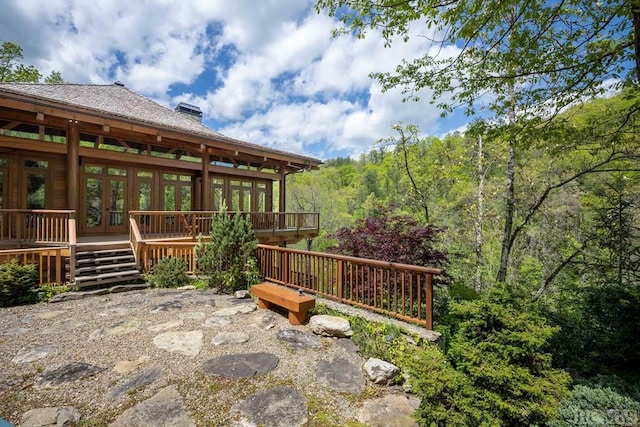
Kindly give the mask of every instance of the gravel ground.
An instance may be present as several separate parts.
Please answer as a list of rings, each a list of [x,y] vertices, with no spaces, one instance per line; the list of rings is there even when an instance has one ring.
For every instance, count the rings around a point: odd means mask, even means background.
[[[17,424],[25,411],[37,407],[70,405],[78,409],[84,418],[80,425],[107,425],[126,409],[150,397],[168,385],[175,385],[185,401],[185,406],[198,425],[227,425],[232,423],[231,405],[251,393],[277,385],[286,385],[296,388],[306,397],[310,414],[308,426],[359,425],[355,420],[364,400],[395,391],[369,384],[361,394],[339,393],[317,384],[315,372],[319,360],[329,361],[341,357],[361,367],[365,360],[341,341],[334,338],[322,338],[322,349],[295,349],[274,336],[279,329],[298,329],[310,333],[307,326],[291,326],[283,315],[277,315],[274,327],[266,330],[255,324],[262,311],[230,316],[231,324],[221,327],[205,327],[205,322],[218,310],[248,302],[206,291],[192,290],[184,291],[151,289],[92,297],[75,301],[0,309],[0,417]],[[204,362],[220,355],[267,351],[279,357],[278,368],[263,376],[236,379],[206,376],[203,371]],[[167,331],[203,331],[202,349],[197,356],[188,356],[157,348],[152,340],[163,331],[152,331],[149,327],[180,319],[184,323]],[[82,362],[105,368],[98,374],[56,387],[39,389],[33,385],[40,374],[73,362]],[[159,366],[162,370],[161,378],[149,385],[129,392],[119,398],[109,398],[106,394],[140,371]],[[13,364],[13,359],[20,350],[31,345],[53,345],[58,349],[37,361]],[[241,331],[249,335],[249,341],[241,344],[213,345],[211,340],[220,331]],[[137,370],[125,375],[112,370],[119,361],[135,361],[142,357],[149,357]],[[91,339],[101,334],[96,331],[119,323],[130,325],[132,330]],[[164,312],[156,309],[163,304],[169,307]]]

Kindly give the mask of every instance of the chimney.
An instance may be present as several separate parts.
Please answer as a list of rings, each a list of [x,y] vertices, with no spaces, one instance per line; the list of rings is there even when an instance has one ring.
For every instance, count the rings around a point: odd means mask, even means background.
[[[200,123],[202,122],[202,118],[203,114],[200,108],[197,106],[182,102],[181,102],[175,107],[175,111],[185,115],[190,118]]]

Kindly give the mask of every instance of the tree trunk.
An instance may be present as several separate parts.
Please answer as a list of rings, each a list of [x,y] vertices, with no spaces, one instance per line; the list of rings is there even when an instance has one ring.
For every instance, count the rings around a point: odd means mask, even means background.
[[[499,282],[506,282],[508,262],[512,245],[511,239],[513,224],[515,205],[515,157],[516,153],[515,146],[515,137],[512,137],[509,142],[509,148],[507,164],[506,200],[505,217],[505,224],[502,242],[502,246],[500,264],[496,280]]]
[[[482,278],[483,256],[483,236],[482,232],[483,218],[484,191],[485,181],[485,172],[483,164],[483,143],[482,134],[478,138],[477,153],[478,157],[477,162],[478,186],[477,201],[477,214],[475,224],[475,252],[476,256],[475,289],[478,293],[482,291]]]
[[[500,263],[496,279],[499,282],[503,283],[506,281],[508,264],[510,254],[512,247],[512,238],[515,204],[515,182],[516,132],[512,128],[509,140],[509,144],[506,175],[505,204],[505,223],[502,243]],[[515,108],[512,103],[509,113],[509,124],[513,125],[516,121],[516,113]],[[515,97],[515,88],[513,83],[509,89],[509,96],[512,101]]]

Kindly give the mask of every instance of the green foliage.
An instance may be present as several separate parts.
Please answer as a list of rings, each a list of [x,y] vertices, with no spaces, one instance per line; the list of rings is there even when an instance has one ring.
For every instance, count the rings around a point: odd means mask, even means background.
[[[455,375],[446,365],[437,368],[450,378],[451,383],[437,389],[442,395],[421,395],[423,403],[419,416],[431,422],[440,423],[434,416],[428,402],[445,401],[444,407],[455,402],[455,406],[448,411],[447,425],[529,425],[543,422],[554,417],[559,401],[563,396],[569,381],[569,374],[551,367],[551,356],[548,352],[549,341],[556,330],[548,325],[525,301],[524,295],[512,287],[497,285],[477,300],[452,303],[451,316],[455,321],[452,327],[451,340],[447,356]],[[433,391],[432,379],[423,379],[417,381],[426,381],[427,389]]]
[[[476,399],[482,395],[482,389],[476,390],[467,376],[455,370],[438,347],[434,346],[428,346],[406,355],[403,360],[403,367],[409,375],[412,390],[421,400],[420,406],[414,415],[421,426],[451,426],[455,427],[472,426],[501,426],[500,420],[488,408],[478,405]]]
[[[640,401],[640,377],[627,375],[628,376],[623,377],[613,374],[599,374],[589,378],[583,378],[575,380],[575,385],[582,385],[591,388],[608,388],[623,396],[626,396],[636,401]]]
[[[350,316],[349,319],[353,334],[351,338],[352,342],[357,345],[359,349],[364,355],[388,361],[392,363],[397,363],[400,355],[407,349],[407,342],[403,335],[401,329],[394,325],[385,323],[375,323],[358,316]]]
[[[224,210],[214,214],[212,218],[209,242],[205,242],[202,236],[199,237],[199,242],[196,248],[197,265],[200,273],[208,276],[210,287],[216,287],[222,291],[232,291],[240,289],[247,289],[250,285],[258,282],[258,272],[255,254],[257,247],[257,241],[249,217],[241,213],[229,214]]]
[[[0,306],[9,306],[34,302],[32,288],[38,283],[39,277],[36,265],[31,264],[21,265],[15,259],[0,265]]]
[[[584,385],[576,385],[571,391],[570,395],[561,402],[558,419],[551,421],[546,425],[550,427],[564,427],[586,425],[597,427],[602,427],[616,425],[636,425],[640,420],[640,403],[611,389],[597,386],[591,387]]]
[[[41,73],[32,65],[26,66],[20,62],[23,58],[23,51],[21,47],[11,42],[3,42],[0,51],[0,82],[21,82],[36,83],[40,81],[42,77]],[[63,79],[61,73],[57,71],[52,71],[50,75],[45,78],[45,83],[63,83]]]
[[[186,285],[191,281],[187,273],[187,266],[185,260],[181,258],[173,258],[169,257],[160,259],[153,267],[151,280],[156,287],[165,288],[178,287]]]
[[[58,294],[68,292],[70,290],[68,286],[54,283],[55,284],[43,284],[35,288],[30,289],[33,295],[32,299],[34,302],[43,303],[48,302],[52,297]]]
[[[530,120],[531,130],[535,127],[530,115],[537,113],[542,117],[552,116],[580,96],[586,97],[606,91],[608,79],[621,85],[637,83],[635,55],[632,44],[627,42],[633,38],[633,2],[562,2],[560,7],[556,2],[523,3],[519,0],[446,2],[431,0],[404,2],[385,0],[366,2],[355,0],[317,0],[316,8],[340,19],[342,25],[335,34],[347,34],[362,38],[368,33],[381,34],[387,46],[416,37],[426,36],[432,43],[431,48],[424,49],[424,56],[402,60],[392,73],[373,73],[384,89],[401,88],[408,98],[414,99],[422,88],[429,88],[438,107],[446,114],[463,105],[470,116],[480,104],[493,110],[499,118],[509,115],[509,122]],[[527,111],[532,114],[515,116],[511,111]],[[417,21],[425,31],[413,32]],[[489,101],[482,99],[487,92],[493,94]],[[455,51],[444,55],[443,50],[456,47]]]

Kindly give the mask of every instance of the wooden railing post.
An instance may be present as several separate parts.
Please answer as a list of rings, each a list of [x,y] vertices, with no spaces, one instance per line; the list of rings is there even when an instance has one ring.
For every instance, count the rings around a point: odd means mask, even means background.
[[[76,214],[74,210],[73,212],[69,213],[68,221],[69,235],[69,283],[73,283],[75,280],[76,254],[77,239],[76,224]]]
[[[337,298],[341,301],[343,300],[343,280],[344,274],[343,276],[344,268],[344,261],[340,259],[339,259],[337,260],[336,261],[336,285],[337,289],[336,290],[336,294]]]
[[[290,277],[290,261],[289,257],[290,253],[282,250],[281,255],[281,269],[282,281],[285,283],[289,283]]]
[[[59,283],[58,284],[62,283],[62,271],[64,271],[64,265],[62,261],[63,257],[62,256],[62,252],[60,249],[56,249],[55,252],[55,260],[56,270],[55,283]]]
[[[16,236],[17,244],[19,248],[22,247],[22,231],[25,223],[24,218],[24,216],[18,214],[16,217]]]
[[[426,290],[426,311],[425,315],[426,319],[426,328],[432,331],[433,327],[433,293],[432,274],[429,273],[425,276],[427,277]]]
[[[142,244],[142,237],[138,226],[138,222],[135,215],[132,213],[130,213],[129,224],[130,222],[130,242],[134,255],[134,259],[137,265],[140,269],[140,248]],[[145,265],[141,266],[144,272]]]

